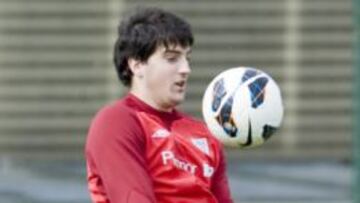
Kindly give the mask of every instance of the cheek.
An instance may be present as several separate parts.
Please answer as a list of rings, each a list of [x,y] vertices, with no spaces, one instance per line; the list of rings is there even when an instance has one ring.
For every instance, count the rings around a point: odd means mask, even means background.
[[[147,81],[147,85],[151,92],[152,91],[167,91],[171,90],[174,80],[174,76],[176,76],[176,67],[171,66],[170,64],[158,63],[151,63],[147,70],[145,74],[146,76]]]
[[[167,76],[166,73],[162,72],[151,72],[151,73],[147,75],[147,85],[151,91],[163,91],[167,89],[169,89],[169,87],[171,84],[171,80],[168,74]]]
[[[159,85],[160,88],[164,86],[167,86],[171,84],[172,78],[174,75],[175,74],[170,72],[172,71],[166,71],[162,70],[164,71],[156,71],[149,73],[148,78],[151,82],[153,84]]]

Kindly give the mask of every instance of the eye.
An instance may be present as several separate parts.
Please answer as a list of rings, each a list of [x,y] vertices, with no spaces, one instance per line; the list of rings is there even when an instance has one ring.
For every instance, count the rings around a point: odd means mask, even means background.
[[[171,63],[174,63],[179,61],[179,57],[177,56],[170,56],[166,57],[166,60]]]

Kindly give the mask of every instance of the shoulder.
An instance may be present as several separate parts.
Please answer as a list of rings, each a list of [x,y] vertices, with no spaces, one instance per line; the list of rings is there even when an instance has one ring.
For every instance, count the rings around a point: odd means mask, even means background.
[[[141,131],[139,127],[138,129],[139,123],[136,118],[134,110],[128,107],[121,99],[117,101],[106,105],[99,110],[94,117],[91,122],[88,134],[88,141],[97,142],[110,142],[115,140],[119,143],[127,142],[131,142],[135,139],[141,139]]]
[[[135,110],[127,106],[124,100],[118,100],[104,106],[96,113],[91,122],[91,128],[99,125],[102,126],[111,126],[115,128],[118,127],[128,127],[126,126],[137,124],[135,117]]]
[[[207,126],[204,121],[189,115],[185,113],[180,112],[179,114],[181,117],[184,123],[188,123],[186,124],[192,126],[192,128],[197,128],[195,129],[203,131],[205,132],[210,135],[211,135],[210,131],[208,130]]]
[[[93,119],[93,123],[95,121],[107,120],[108,121],[114,118],[121,118],[125,116],[130,116],[131,114],[131,109],[129,108],[124,104],[123,100],[118,100],[104,106],[98,110]]]
[[[188,114],[183,112],[178,111],[176,112],[178,116],[179,117],[185,122],[186,122],[190,123],[199,127],[204,126],[205,126],[205,123],[203,121]]]
[[[223,147],[219,140],[211,133],[206,124],[203,120],[202,120],[181,112],[181,113],[178,114],[181,115],[182,119],[182,124],[185,128],[190,129],[194,130],[193,131],[201,136],[205,136],[212,144],[217,150],[221,150]]]

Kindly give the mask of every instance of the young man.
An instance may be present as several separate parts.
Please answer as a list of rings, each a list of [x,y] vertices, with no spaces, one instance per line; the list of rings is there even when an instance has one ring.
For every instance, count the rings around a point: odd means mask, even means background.
[[[204,124],[176,110],[175,107],[184,100],[187,81],[190,72],[189,59],[193,42],[193,36],[189,24],[173,14],[159,9],[149,8],[138,11],[120,24],[118,39],[115,46],[114,59],[116,68],[119,78],[125,86],[129,86],[129,93],[123,98],[105,107],[98,112],[91,125],[86,144],[86,154],[89,189],[93,203],[232,203],[229,190],[222,147],[216,139],[212,137]]]

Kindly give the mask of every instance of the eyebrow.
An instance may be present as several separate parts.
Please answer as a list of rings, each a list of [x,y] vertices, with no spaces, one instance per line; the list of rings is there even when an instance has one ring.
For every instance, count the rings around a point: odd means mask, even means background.
[[[181,55],[182,53],[183,52],[173,49],[166,49],[164,53],[165,54],[177,54]],[[186,56],[187,55],[191,54],[192,50],[190,49],[186,52]]]

